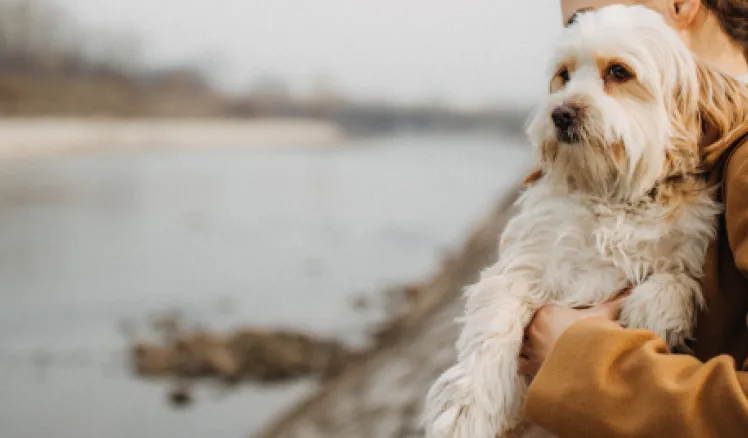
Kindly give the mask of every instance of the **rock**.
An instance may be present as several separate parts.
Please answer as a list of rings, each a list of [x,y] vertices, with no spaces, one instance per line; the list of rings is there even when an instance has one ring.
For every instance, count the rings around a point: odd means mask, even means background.
[[[289,331],[271,331],[255,329],[246,329],[224,335],[201,331],[189,332],[172,330],[172,323],[163,338],[155,343],[138,343],[133,346],[131,356],[136,372],[144,377],[175,377],[183,379],[217,378],[230,381],[241,381],[278,382],[305,377],[328,379],[339,374],[358,354],[351,351],[338,342],[319,338],[308,334]]]

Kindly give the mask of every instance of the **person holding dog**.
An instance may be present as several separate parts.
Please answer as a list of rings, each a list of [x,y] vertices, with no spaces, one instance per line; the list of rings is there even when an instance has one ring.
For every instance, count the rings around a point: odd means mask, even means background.
[[[711,182],[722,187],[718,193],[726,209],[719,222],[717,235],[708,252],[703,287],[706,307],[699,316],[691,354],[670,354],[664,341],[652,333],[622,328],[615,322],[620,312],[621,300],[588,309],[571,309],[549,305],[538,312],[528,329],[520,360],[521,372],[533,379],[525,405],[528,419],[558,437],[631,438],[748,437],[748,108],[741,108],[745,122],[719,132],[706,122],[703,145],[705,169]],[[644,4],[659,12],[695,54],[724,71],[748,82],[748,0],[561,0],[565,23],[573,22],[575,14],[611,4]]]

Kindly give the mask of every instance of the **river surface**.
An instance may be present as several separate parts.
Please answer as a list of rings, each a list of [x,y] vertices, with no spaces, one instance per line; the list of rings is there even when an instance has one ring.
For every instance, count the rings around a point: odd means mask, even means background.
[[[0,162],[0,438],[162,438],[245,437],[314,388],[312,381],[269,387],[246,385],[231,391],[207,386],[198,390],[195,405],[176,411],[165,401],[169,383],[138,380],[127,369],[122,322],[144,324],[152,314],[177,309],[190,321],[223,330],[243,324],[303,329],[357,343],[377,317],[351,310],[351,301],[360,294],[370,295],[399,284],[423,279],[435,270],[447,250],[458,247],[471,228],[530,164],[531,152],[517,141],[486,135],[402,136],[356,140],[331,148],[283,147],[219,148],[85,154]]]

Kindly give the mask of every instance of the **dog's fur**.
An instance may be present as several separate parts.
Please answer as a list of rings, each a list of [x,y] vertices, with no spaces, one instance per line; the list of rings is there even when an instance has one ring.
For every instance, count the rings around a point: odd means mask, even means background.
[[[696,313],[704,304],[699,281],[707,247],[715,232],[715,219],[720,210],[702,172],[699,145],[705,129],[719,134],[745,119],[746,93],[737,81],[696,60],[659,15],[642,7],[612,6],[582,14],[565,32],[559,44],[550,92],[527,128],[530,139],[539,151],[539,169],[518,202],[519,213],[509,222],[501,238],[499,261],[482,274],[480,281],[468,289],[463,330],[457,344],[458,362],[438,379],[428,394],[425,412],[426,435],[430,438],[489,438],[504,436],[522,423],[521,410],[528,382],[516,370],[524,330],[537,309],[550,302],[572,307],[604,303],[629,286],[632,294],[624,301],[620,322],[623,326],[648,329],[662,336],[671,347],[682,347],[693,331]],[[563,104],[578,109],[573,132],[559,128],[550,115]]]

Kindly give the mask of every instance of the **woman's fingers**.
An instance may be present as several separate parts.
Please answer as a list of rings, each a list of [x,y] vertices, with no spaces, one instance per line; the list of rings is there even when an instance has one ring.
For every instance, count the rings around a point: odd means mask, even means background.
[[[593,306],[584,306],[576,307],[575,310],[579,310],[584,313],[588,317],[604,317],[610,320],[616,320],[619,318],[623,302],[629,296],[630,292],[627,290],[618,295],[617,298],[609,302]]]
[[[522,345],[520,351],[520,356],[523,357],[531,357],[531,346],[529,345],[529,341],[525,341]]]
[[[531,360],[526,357],[520,356],[518,364],[518,370],[520,374],[530,377],[534,376],[537,372],[536,368]]]
[[[533,358],[532,349],[529,340],[525,340],[522,344],[520,351],[520,355],[518,359],[518,367],[519,373],[528,377],[533,377],[537,372],[537,366]]]
[[[632,289],[633,288],[629,287],[618,292],[618,294],[614,297],[612,301],[618,301],[623,299],[627,297],[631,294]]]
[[[575,322],[586,318],[601,317],[614,322],[619,318],[623,301],[629,295],[625,291],[611,302],[582,309],[572,309],[567,307],[555,305],[548,305],[540,309],[534,316],[531,322],[525,331],[520,351],[519,364],[520,372],[525,375],[531,377],[537,373],[541,365],[550,354],[556,342],[565,331]]]
[[[589,309],[583,310],[591,315],[589,316],[601,316],[607,319],[612,320],[617,320],[620,315],[623,302],[626,296],[624,296],[610,302],[593,307]]]

